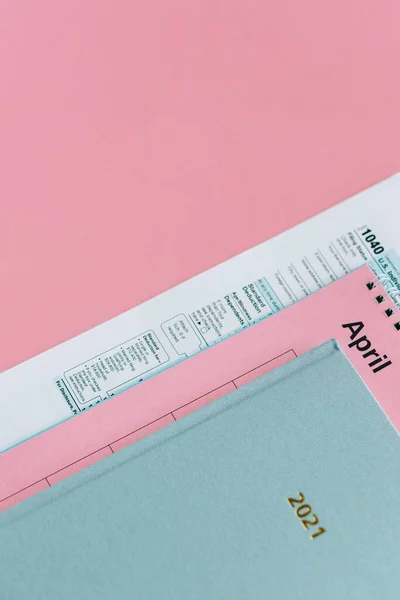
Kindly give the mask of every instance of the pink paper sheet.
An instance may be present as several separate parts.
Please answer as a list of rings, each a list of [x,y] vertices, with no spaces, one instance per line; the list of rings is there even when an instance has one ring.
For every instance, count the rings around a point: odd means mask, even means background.
[[[386,316],[385,310],[394,306],[379,283],[372,291],[366,286],[374,277],[369,267],[365,266],[307,298],[252,327],[92,409],[73,418],[0,455],[0,509],[4,509],[100,459],[235,389],[239,386],[301,354],[330,338],[336,338],[397,429],[400,429],[400,382],[398,375],[400,360],[400,333],[393,325],[400,318],[397,309],[391,317]],[[363,358],[364,353],[374,348],[382,359],[374,368],[367,365],[376,357]],[[342,324],[363,322],[363,329],[350,339],[357,326],[350,329]],[[389,362],[393,363],[374,373],[372,369]],[[386,299],[380,305],[375,299],[381,293]],[[366,340],[355,343],[365,335]]]

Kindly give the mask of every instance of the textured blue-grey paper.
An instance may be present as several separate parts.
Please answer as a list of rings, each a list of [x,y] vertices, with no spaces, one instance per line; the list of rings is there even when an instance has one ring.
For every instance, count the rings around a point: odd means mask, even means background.
[[[270,600],[354,600],[392,600],[400,598],[400,455],[399,438],[373,397],[333,340],[214,403],[0,515],[0,600]],[[312,541],[286,499],[301,492],[327,532]]]

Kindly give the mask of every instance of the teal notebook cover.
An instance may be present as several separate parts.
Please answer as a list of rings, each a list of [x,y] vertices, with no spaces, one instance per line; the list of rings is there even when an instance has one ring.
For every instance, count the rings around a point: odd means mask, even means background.
[[[292,600],[301,599],[336,600],[359,599],[397,600],[400,596],[400,451],[398,435],[335,342],[331,341],[193,414],[3,513],[0,518],[0,600],[132,599],[137,600]]]

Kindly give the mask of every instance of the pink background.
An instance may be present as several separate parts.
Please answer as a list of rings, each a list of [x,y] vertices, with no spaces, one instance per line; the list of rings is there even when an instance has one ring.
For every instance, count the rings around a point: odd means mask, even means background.
[[[0,273],[1,304],[0,325],[0,371],[7,368],[133,306],[328,207],[400,169],[400,4],[398,0],[272,1],[103,0],[55,2],[51,0],[2,0],[0,7]]]

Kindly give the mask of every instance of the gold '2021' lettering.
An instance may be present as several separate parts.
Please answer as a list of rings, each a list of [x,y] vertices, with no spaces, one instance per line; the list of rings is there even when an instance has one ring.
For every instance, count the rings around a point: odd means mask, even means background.
[[[300,492],[298,492],[298,497],[288,497],[287,500],[290,505],[295,511],[298,518],[300,519],[303,526],[306,530],[310,530],[310,539],[314,540],[321,535],[327,531],[323,527],[319,527],[315,532],[313,528],[318,524],[319,524],[319,520],[316,514],[312,514],[312,509],[310,505],[306,503],[304,495]]]

